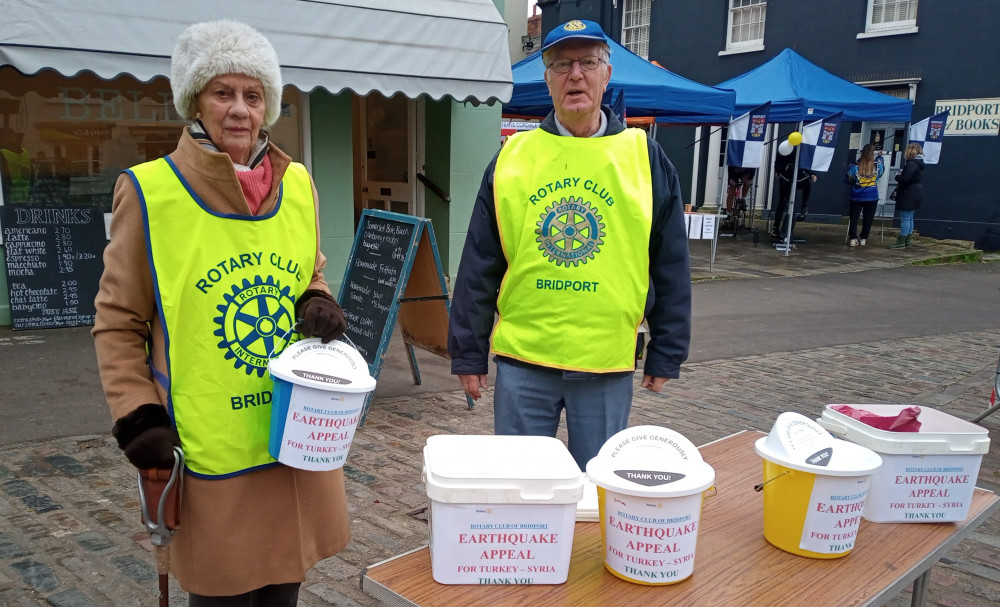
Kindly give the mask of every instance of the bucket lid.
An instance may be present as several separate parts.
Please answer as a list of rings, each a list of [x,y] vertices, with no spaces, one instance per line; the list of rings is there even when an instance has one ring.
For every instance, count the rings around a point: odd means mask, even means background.
[[[702,492],[714,484],[715,470],[704,461],[696,446],[682,435],[670,429],[654,426],[637,426],[621,431],[608,439],[597,455],[587,463],[587,475],[590,480],[605,489],[629,495],[648,497],[678,497]]]
[[[556,438],[539,436],[476,435],[436,435],[428,438],[424,450],[424,477],[428,498],[443,503],[501,503],[505,504],[526,503],[575,504],[582,498],[584,477],[565,445]]]
[[[918,419],[922,424],[917,432],[895,432],[877,429],[834,409],[834,405],[827,405],[818,421],[821,426],[837,436],[885,454],[956,455],[989,453],[990,439],[986,428],[921,404]],[[897,404],[853,404],[849,406],[883,416],[896,415],[911,405]]]
[[[831,476],[861,476],[873,473],[882,463],[881,457],[870,449],[834,437],[813,420],[795,412],[786,412],[779,415],[769,434],[755,442],[755,451],[765,459],[796,470]]]
[[[335,340],[325,344],[318,338],[307,338],[291,344],[276,358],[269,361],[269,370],[273,376],[297,385],[323,390],[353,393],[369,392],[374,390],[376,382],[369,373],[368,364],[356,349],[343,341]]]

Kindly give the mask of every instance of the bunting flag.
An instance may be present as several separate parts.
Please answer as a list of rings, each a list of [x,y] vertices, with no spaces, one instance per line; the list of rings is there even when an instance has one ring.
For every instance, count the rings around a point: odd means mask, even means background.
[[[754,168],[760,168],[770,103],[769,101],[732,121],[729,126],[729,134],[727,144],[727,156],[726,165],[731,166]]]
[[[834,153],[841,120],[843,112],[839,112],[805,126],[802,132],[802,141],[800,145],[799,167],[816,172],[825,172],[829,169]]]
[[[943,136],[950,111],[946,110],[911,125],[909,129],[909,139],[911,143],[919,143],[923,149],[924,162],[928,165],[936,164],[939,162]]]

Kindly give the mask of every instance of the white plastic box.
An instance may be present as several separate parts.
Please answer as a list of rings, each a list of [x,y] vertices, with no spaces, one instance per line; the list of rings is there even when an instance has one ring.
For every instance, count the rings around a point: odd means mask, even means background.
[[[530,436],[459,435],[436,435],[428,438],[424,451],[423,478],[429,500],[429,542],[433,579],[441,584],[561,584],[567,580],[575,526],[576,507],[583,494],[584,476],[563,443],[555,438]]]
[[[883,460],[883,465],[872,478],[871,486],[863,517],[872,522],[946,522],[963,521],[967,516],[983,455],[989,451],[988,431],[984,428],[935,409],[921,406],[918,420],[922,423],[918,432],[893,432],[876,429],[833,409],[828,404],[818,422],[834,435],[859,444],[879,453]],[[894,404],[855,404],[849,406],[883,416],[896,415],[910,405]]]

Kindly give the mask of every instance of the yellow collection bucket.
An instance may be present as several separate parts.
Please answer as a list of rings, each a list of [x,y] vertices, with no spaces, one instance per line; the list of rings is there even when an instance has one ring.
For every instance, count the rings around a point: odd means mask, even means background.
[[[817,424],[801,415],[789,412],[781,414],[770,434],[755,442],[755,450],[763,459],[763,482],[755,488],[763,492],[763,530],[766,541],[787,552],[811,558],[828,559],[844,557],[854,548],[872,476],[882,463],[880,455],[861,446],[834,438]]]
[[[847,555],[853,546],[846,548],[843,552],[825,553],[815,552],[800,548],[806,518],[816,474],[791,469],[764,458],[763,462],[764,536],[767,541],[778,548],[797,555],[822,559],[838,558]]]

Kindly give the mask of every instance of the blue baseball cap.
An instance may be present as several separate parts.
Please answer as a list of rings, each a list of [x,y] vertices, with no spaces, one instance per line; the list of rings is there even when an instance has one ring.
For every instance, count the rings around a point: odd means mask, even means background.
[[[586,20],[572,20],[562,25],[558,26],[550,32],[545,38],[541,51],[545,51],[555,45],[570,39],[578,39],[589,40],[597,42],[607,43],[606,37],[600,25],[592,21]]]

